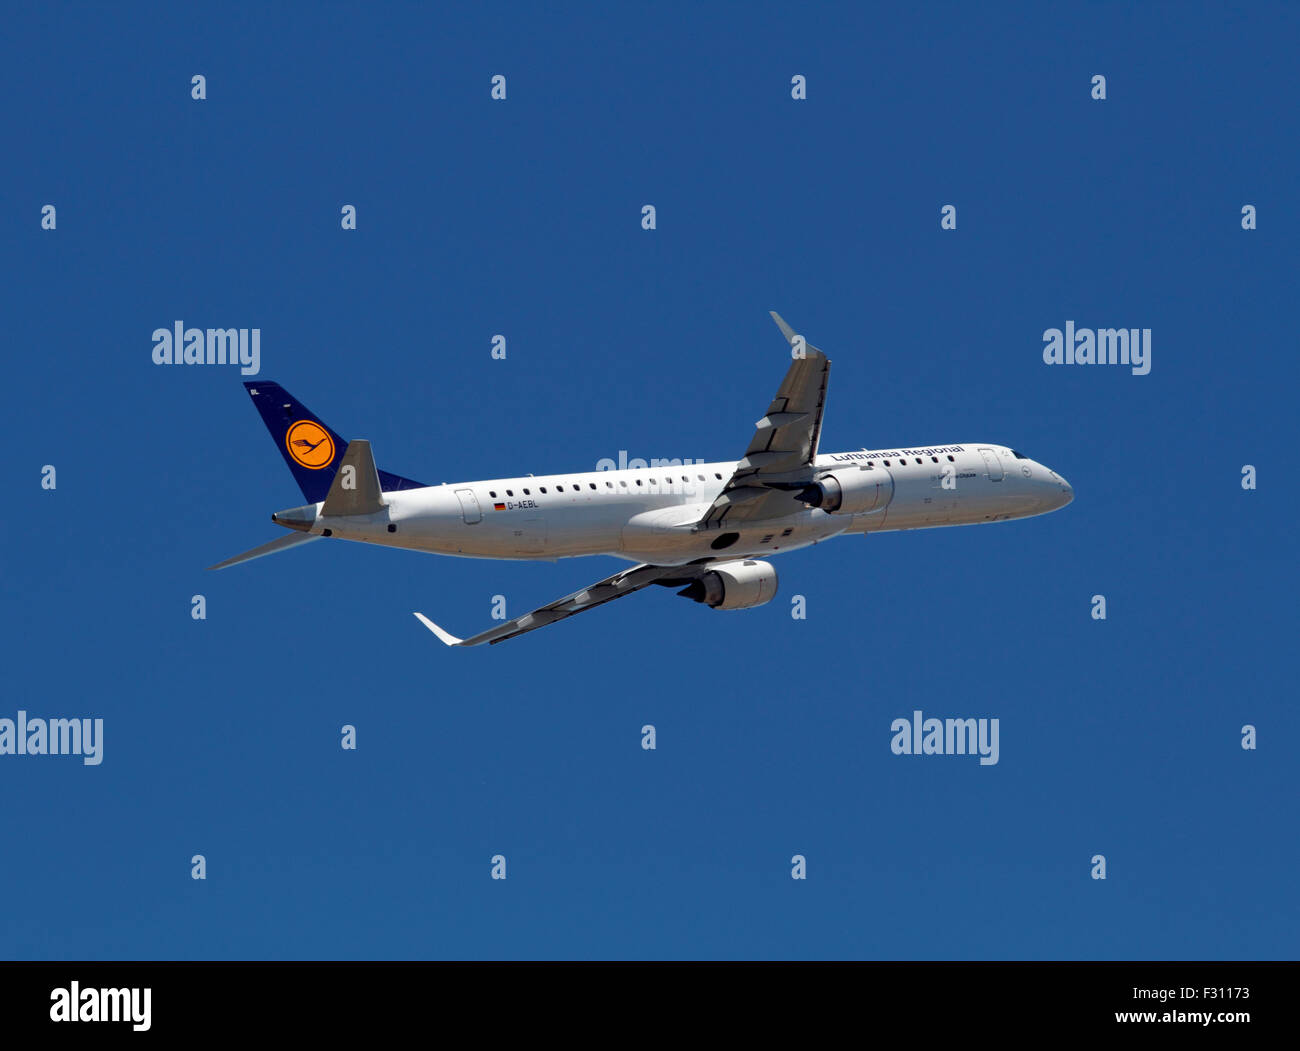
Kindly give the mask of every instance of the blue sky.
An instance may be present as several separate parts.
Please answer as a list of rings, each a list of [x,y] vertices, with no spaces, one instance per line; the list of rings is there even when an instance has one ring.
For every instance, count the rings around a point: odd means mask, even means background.
[[[652,5],[323,6],[245,10],[57,5],[9,13],[0,72],[9,160],[0,190],[7,300],[4,619],[10,689],[0,715],[103,717],[105,761],[0,756],[2,958],[1295,958],[1300,919],[1295,903],[1294,489],[1297,11],[1283,6],[929,7]],[[738,458],[789,360],[767,310],[776,309],[834,360],[822,450],[988,441],[1015,446],[1070,478],[1076,502],[1052,516],[993,526],[849,538],[780,558],[778,599],[747,614],[714,613],[658,590],[498,647],[445,650],[409,614],[418,608],[461,635],[487,627],[494,594],[516,614],[613,572],[614,560],[492,564],[327,542],[213,575],[202,567],[277,535],[267,515],[301,499],[232,369],[153,366],[151,331],[174,324],[261,328],[261,377],[281,382],[345,436],[368,438],[385,469],[431,482],[593,468],[605,456]],[[1000,719],[1001,761],[891,755],[891,721],[913,712]],[[1065,325],[1151,328],[1153,371],[1044,366],[1042,331]],[[339,748],[342,724],[357,726],[357,751]],[[939,229],[943,205],[958,207],[957,231]],[[505,882],[488,878],[493,854],[508,858]],[[507,76],[507,100],[489,99],[492,75]],[[1089,617],[1093,594],[1107,596],[1107,621]],[[191,75],[207,77],[207,100],[190,99]],[[357,207],[358,229],[340,230],[342,205]],[[191,855],[206,856],[208,879],[190,879]],[[644,723],[657,726],[657,750],[639,748]],[[789,878],[795,853],[807,856],[808,880]],[[807,100],[790,99],[792,75],[807,76]],[[1241,489],[1242,465],[1258,468],[1258,490]],[[1240,748],[1245,723],[1258,727],[1258,750]]]

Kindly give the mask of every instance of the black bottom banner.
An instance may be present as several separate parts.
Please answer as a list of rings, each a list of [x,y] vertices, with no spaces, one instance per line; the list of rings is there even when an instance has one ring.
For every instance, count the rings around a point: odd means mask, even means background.
[[[110,1035],[137,1040],[280,1035],[330,1037],[394,1035],[412,1031],[489,1041],[500,1035],[638,1037],[785,1036],[820,1039],[837,1029],[860,1037],[1019,1034],[1049,1037],[1134,1032],[1288,1035],[1295,1030],[1300,966],[1293,963],[1183,962],[675,963],[42,962],[0,964],[0,1008],[4,1037],[99,1039]]]

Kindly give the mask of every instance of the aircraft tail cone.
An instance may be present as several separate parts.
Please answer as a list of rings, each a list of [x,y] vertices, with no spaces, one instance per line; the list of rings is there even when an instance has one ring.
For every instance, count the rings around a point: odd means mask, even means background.
[[[272,521],[281,526],[302,532],[309,532],[315,522],[317,515],[316,505],[306,505],[301,507],[276,512],[271,515]]]

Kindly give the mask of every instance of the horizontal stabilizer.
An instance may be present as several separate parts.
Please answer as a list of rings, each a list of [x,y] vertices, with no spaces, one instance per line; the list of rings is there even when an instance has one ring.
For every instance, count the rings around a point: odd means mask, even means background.
[[[348,445],[330,487],[321,510],[321,516],[366,515],[376,513],[384,507],[378,474],[369,441],[355,438]]]
[[[207,568],[211,570],[218,570],[285,550],[294,546],[321,538],[320,534],[312,534],[300,532],[296,532],[285,535]]]

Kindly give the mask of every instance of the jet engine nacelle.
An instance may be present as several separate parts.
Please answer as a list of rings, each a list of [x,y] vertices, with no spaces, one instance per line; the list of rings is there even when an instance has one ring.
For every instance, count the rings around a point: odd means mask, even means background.
[[[893,494],[893,482],[889,472],[877,469],[850,469],[825,476],[805,488],[800,495],[804,502],[830,513],[845,514],[858,514],[871,512],[887,505]]]
[[[716,609],[747,609],[766,604],[776,595],[778,578],[775,568],[769,563],[757,560],[740,560],[713,564],[708,572],[678,593]]]

